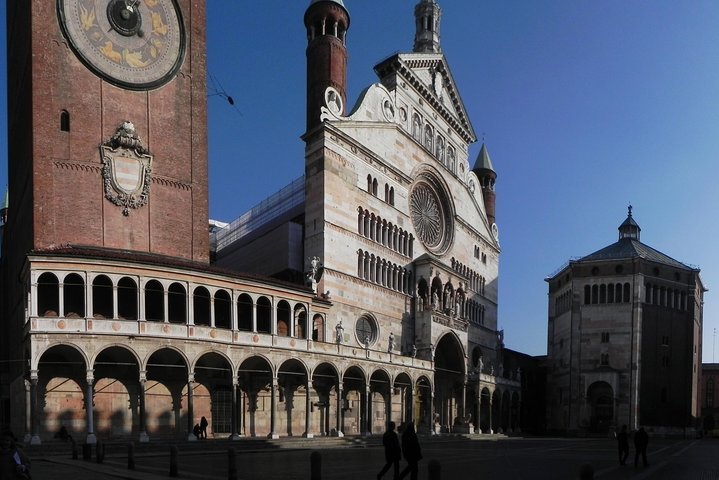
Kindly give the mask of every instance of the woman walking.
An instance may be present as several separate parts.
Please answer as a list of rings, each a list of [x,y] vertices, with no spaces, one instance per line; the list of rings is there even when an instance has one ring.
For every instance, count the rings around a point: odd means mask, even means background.
[[[402,479],[409,473],[411,473],[410,480],[418,480],[418,463],[422,458],[421,449],[413,422],[409,422],[405,427],[402,436],[402,452],[407,462],[407,465],[398,478]]]

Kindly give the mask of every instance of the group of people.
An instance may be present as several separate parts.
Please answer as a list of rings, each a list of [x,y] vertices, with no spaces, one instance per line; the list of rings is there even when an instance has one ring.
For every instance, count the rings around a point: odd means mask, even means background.
[[[382,441],[384,447],[386,463],[382,469],[377,475],[378,480],[391,468],[394,467],[394,473],[393,480],[401,479],[410,474],[410,480],[417,480],[418,476],[418,463],[422,458],[421,449],[413,421],[404,426],[402,433],[401,446],[399,437],[395,430],[396,426],[395,422],[389,422],[387,431],[384,433]],[[400,461],[403,455],[408,465],[400,473]]]
[[[193,433],[198,440],[202,438],[207,439],[207,432],[208,422],[205,416],[202,416],[199,424],[195,424],[193,429]]]
[[[634,466],[637,467],[640,456],[641,456],[643,462],[643,466],[648,466],[647,458],[648,434],[642,426],[634,435],[635,454],[634,461]],[[629,436],[626,425],[623,425],[621,430],[617,435],[619,459],[620,465],[626,465],[626,461],[629,454]]]

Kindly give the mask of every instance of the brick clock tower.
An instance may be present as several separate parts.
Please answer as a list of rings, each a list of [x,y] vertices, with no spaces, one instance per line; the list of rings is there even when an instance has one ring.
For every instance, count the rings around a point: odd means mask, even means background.
[[[6,256],[16,258],[31,250],[46,250],[68,245],[77,245],[144,252],[208,262],[207,138],[206,103],[205,1],[181,0],[26,0],[7,2],[8,39],[9,139],[9,203],[12,207],[7,226]]]

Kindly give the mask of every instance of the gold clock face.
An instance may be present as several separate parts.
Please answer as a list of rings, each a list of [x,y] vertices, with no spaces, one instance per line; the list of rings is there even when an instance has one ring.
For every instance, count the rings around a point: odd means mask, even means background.
[[[99,76],[120,87],[138,90],[144,90],[159,87],[172,79],[182,64],[185,47],[185,33],[180,11],[175,0],[57,0],[59,20],[64,33],[73,49],[83,63]]]

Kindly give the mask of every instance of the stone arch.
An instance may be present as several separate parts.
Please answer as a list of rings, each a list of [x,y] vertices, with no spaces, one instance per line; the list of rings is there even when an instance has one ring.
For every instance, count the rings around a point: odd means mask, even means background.
[[[367,427],[366,421],[366,416],[362,413],[365,409],[366,405],[365,400],[365,390],[368,383],[366,374],[360,366],[355,365],[350,367],[345,370],[342,376],[343,387],[344,419],[343,433],[348,434],[361,434],[365,432]]]
[[[253,327],[253,306],[254,304],[251,296],[246,293],[241,293],[237,299],[237,314],[238,330],[245,331],[252,331]]]
[[[341,398],[338,402],[338,395],[340,383],[339,371],[336,366],[330,363],[322,362],[312,369],[312,386],[317,398],[316,402],[312,402],[315,409],[312,419],[312,424],[317,426],[316,429],[324,436],[336,435],[342,431],[341,415],[342,411]],[[338,416],[338,406],[340,414]]]
[[[466,367],[465,355],[462,344],[454,332],[447,332],[439,338],[435,351],[435,392],[436,408],[443,431],[451,431],[454,425],[465,417],[465,408],[463,390]]]
[[[266,296],[261,296],[257,299],[256,306],[257,332],[262,333],[272,333],[272,303]]]
[[[110,436],[127,435],[134,432],[138,432],[140,427],[140,407],[139,403],[140,387],[140,360],[135,351],[123,345],[111,345],[102,349],[93,359],[94,383],[95,429],[102,436]]]
[[[398,425],[404,424],[413,418],[413,411],[414,391],[412,379],[406,372],[401,372],[395,376],[392,382],[393,392],[392,419]]]
[[[296,304],[294,308],[293,316],[294,328],[294,337],[301,339],[307,339],[308,337],[307,310],[304,304]]]
[[[132,320],[136,320],[139,318],[138,311],[138,290],[137,283],[133,278],[127,277],[123,277],[119,279],[117,289],[118,317],[121,319]]]
[[[492,394],[489,388],[485,387],[480,389],[480,407],[478,425],[480,432],[485,433],[492,433],[491,420],[491,404]]]
[[[59,316],[59,282],[57,276],[50,272],[44,272],[38,277],[37,284],[38,309],[37,314],[43,317],[55,317]]]
[[[225,289],[218,289],[214,295],[215,328],[232,329],[231,308],[232,303],[230,294]]]
[[[99,274],[92,279],[92,317],[102,319],[114,318],[113,307],[113,282],[107,275]]]
[[[172,282],[168,288],[168,320],[170,323],[185,324],[187,323],[187,291],[184,285],[178,282]]]
[[[286,360],[279,366],[277,375],[279,391],[278,416],[278,431],[282,432],[289,436],[294,436],[305,431],[303,427],[306,418],[307,394],[312,398],[312,391],[307,391],[309,372],[307,365],[298,358],[291,358]]]
[[[606,433],[614,422],[614,392],[612,387],[609,383],[602,381],[598,381],[591,384],[587,389],[587,404],[590,410],[589,415],[589,427],[591,431],[601,433]]]
[[[505,390],[502,392],[501,409],[501,419],[500,423],[501,427],[501,432],[499,433],[504,433],[510,430],[510,422],[511,396],[509,390]]]
[[[424,433],[435,432],[435,409],[433,405],[433,398],[434,390],[430,378],[424,375],[420,375],[415,382],[415,392],[411,407],[411,416],[410,420],[414,420],[418,431]]]
[[[392,406],[390,402],[391,392],[393,386],[390,378],[390,374],[383,368],[378,368],[373,371],[369,378],[369,385],[370,389],[368,399],[369,403],[367,411],[369,415],[367,419],[367,433],[380,432],[384,432],[391,417],[391,410]]]
[[[210,326],[211,314],[211,303],[210,298],[211,298],[209,290],[203,286],[199,286],[194,289],[192,296],[193,314],[194,325]]]
[[[271,388],[274,376],[274,369],[269,360],[258,355],[246,358],[240,365],[238,371],[239,384],[241,389],[242,416],[245,420],[242,425],[244,434],[251,437],[266,436],[271,433]]]
[[[233,415],[232,390],[233,386],[234,368],[231,361],[224,353],[212,350],[204,353],[198,357],[192,366],[195,381],[198,385],[193,391],[193,406],[194,422],[199,418],[205,417],[208,422],[208,435],[216,436],[217,433],[228,434],[233,433],[232,425]]]
[[[147,321],[155,321],[164,322],[165,318],[165,297],[163,285],[157,280],[150,280],[144,285],[145,308],[145,317]]]
[[[173,434],[178,437],[182,437],[185,431],[192,429],[187,427],[192,420],[189,416],[188,399],[189,361],[183,352],[171,346],[165,346],[155,350],[148,355],[145,366],[147,380],[145,388],[146,414],[146,426],[148,432],[158,434]]]
[[[89,362],[84,352],[74,344],[64,343],[50,346],[37,356],[37,363],[34,367],[38,374],[37,392],[38,402],[36,414],[36,420],[41,438],[49,438],[64,425],[70,434],[83,432],[87,432],[87,419],[85,407],[86,381]]]
[[[85,301],[85,282],[82,276],[76,273],[68,273],[63,280],[63,291],[64,309],[63,316],[69,318],[76,318],[85,317],[86,308]]]
[[[284,300],[280,300],[277,304],[277,309],[276,313],[277,317],[276,321],[277,323],[277,336],[290,336],[291,332],[292,314],[292,310],[288,301]]]
[[[326,342],[325,333],[325,319],[323,315],[319,314],[315,314],[313,318],[312,331],[312,340],[315,341]]]

